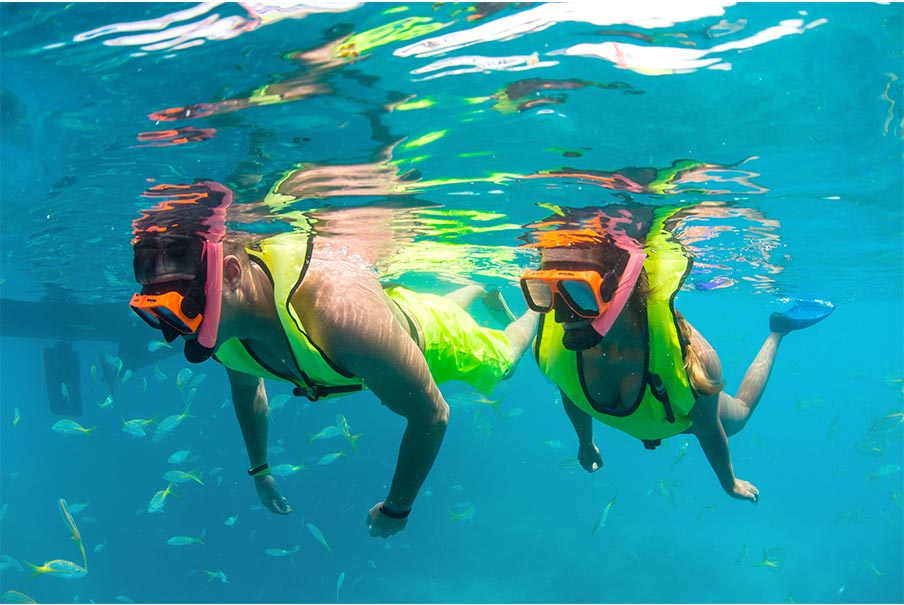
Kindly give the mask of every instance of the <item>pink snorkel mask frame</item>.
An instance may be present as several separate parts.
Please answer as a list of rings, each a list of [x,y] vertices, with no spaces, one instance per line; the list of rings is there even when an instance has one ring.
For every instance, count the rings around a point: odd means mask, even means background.
[[[633,221],[631,216],[627,211],[621,210],[621,217],[614,217],[603,215],[599,216],[606,234],[616,246],[628,252],[629,258],[609,305],[591,324],[595,331],[602,336],[606,335],[623,309],[634,289],[647,256],[639,242],[627,234],[622,224],[629,224]]]
[[[641,250],[629,250],[629,260],[620,278],[616,289],[611,300],[605,309],[591,324],[594,330],[602,336],[606,335],[623,309],[633,291],[647,255]]]
[[[232,202],[232,192],[226,187],[213,181],[204,181],[203,184],[210,189],[224,194],[222,202],[214,210],[213,215],[204,222],[208,227],[207,231],[197,233],[205,240],[204,247],[204,255],[206,259],[206,282],[204,287],[205,303],[197,339],[199,345],[207,349],[213,349],[216,345],[222,309],[223,259],[223,240],[226,230],[225,225],[226,209]]]

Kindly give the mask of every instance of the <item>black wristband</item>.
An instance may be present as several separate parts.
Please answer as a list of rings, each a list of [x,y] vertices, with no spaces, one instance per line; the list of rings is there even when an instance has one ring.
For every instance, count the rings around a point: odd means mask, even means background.
[[[248,475],[253,477],[266,470],[269,469],[269,464],[265,463],[257,467],[252,468],[247,471]]]
[[[384,504],[379,509],[381,513],[390,518],[398,520],[405,519],[411,514],[412,510],[411,508],[405,511],[399,512],[392,509],[388,507]]]

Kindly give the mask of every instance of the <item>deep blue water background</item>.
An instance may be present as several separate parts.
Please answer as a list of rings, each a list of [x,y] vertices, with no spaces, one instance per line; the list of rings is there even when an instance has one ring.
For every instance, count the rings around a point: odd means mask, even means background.
[[[683,157],[725,166],[756,156],[743,166],[766,191],[719,194],[706,182],[698,193],[637,194],[633,200],[653,204],[713,201],[737,204],[776,222],[767,241],[743,218],[710,224],[717,236],[697,263],[721,265],[737,283],[728,289],[682,291],[676,305],[719,351],[731,393],[767,333],[767,316],[798,294],[831,298],[838,308],[826,322],[785,339],[764,398],[747,428],[731,440],[735,471],[763,492],[759,506],[733,501],[722,493],[694,438],[678,437],[649,453],[637,441],[599,425],[594,429],[606,466],[593,476],[561,462],[576,455],[576,441],[555,392],[528,356],[495,394],[508,417],[465,403],[471,396],[456,384],[442,388],[453,409],[449,432],[405,532],[385,541],[366,535],[366,510],[385,495],[404,423],[366,393],[314,405],[295,398],[273,413],[271,464],[292,463],[350,447],[342,440],[305,442],[342,412],[360,438],[360,452],[279,481],[295,512],[280,518],[258,508],[224,373],[212,362],[192,370],[208,374],[183,425],[159,444],[120,432],[121,418],[160,418],[183,411],[175,377],[186,361],[160,353],[161,382],[146,365],[120,386],[113,409],[98,408],[110,390],[87,373],[102,353],[116,354],[116,342],[80,341],[83,426],[97,426],[93,440],[53,433],[41,355],[54,341],[0,333],[1,553],[21,562],[80,558],[57,513],[57,499],[91,505],[76,517],[88,552],[89,574],[83,579],[30,578],[11,564],[0,571],[2,590],[20,590],[39,601],[252,602],[904,602],[902,426],[870,434],[873,422],[904,407],[902,157],[902,5],[786,3],[727,6],[723,14],[650,30],[623,24],[559,23],[548,29],[426,58],[392,54],[410,42],[394,41],[321,75],[332,91],[301,100],[175,123],[218,130],[212,139],[169,147],[140,147],[136,133],[172,127],[151,122],[146,115],[166,108],[249,96],[253,89],[306,71],[283,55],[413,14],[451,25],[441,32],[466,30],[532,8],[514,6],[472,23],[464,4],[377,5],[280,21],[233,38],[176,51],[130,56],[137,48],[71,41],[76,34],[104,25],[157,18],[192,4],[3,4],[0,8],[0,125],[0,293],[4,299],[121,302],[124,322],[132,288],[130,229],[149,181],[184,183],[203,176],[233,185],[240,203],[260,199],[283,174],[300,163],[343,165],[376,162],[393,141],[448,129],[447,136],[421,149],[394,151],[404,170],[415,165],[423,179],[464,179],[418,193],[418,199],[453,209],[504,213],[506,222],[524,226],[549,214],[537,202],[582,206],[613,203],[618,192],[573,181],[467,182],[494,173],[528,174],[564,166],[610,171],[629,166],[665,167]],[[721,55],[732,69],[651,76],[600,59],[553,54],[556,49],[609,40],[680,47],[682,38],[708,49],[796,18],[826,21],[797,35]],[[643,94],[593,87],[561,92],[564,103],[506,115],[463,99],[488,96],[514,81],[531,77],[625,83]],[[531,55],[560,64],[521,72],[490,71],[425,80],[411,71],[447,57]],[[187,447],[196,458],[183,468],[205,467],[205,485],[180,485],[161,516],[145,512],[173,453]],[[519,250],[516,270],[460,277],[503,288],[516,311],[525,309],[514,281],[501,278],[531,266],[535,257]],[[516,248],[523,229],[471,235],[469,245]],[[297,209],[367,205],[370,196],[300,200]],[[436,101],[430,110],[386,112],[385,106],[410,95]],[[121,339],[142,346],[157,336],[132,318]],[[447,291],[460,281],[418,273],[409,282]],[[702,34],[722,19],[745,27],[715,40]],[[59,306],[36,307],[32,322],[63,321]],[[205,545],[169,546],[170,535],[197,536],[206,527]],[[777,572],[754,565],[778,546],[784,565]],[[333,549],[332,556],[307,533],[306,522],[320,527]],[[857,445],[867,436],[880,439],[882,451],[869,457]],[[590,534],[603,507],[617,494],[605,528]],[[293,558],[271,558],[264,549],[301,547]],[[657,35],[647,43],[612,33],[611,29]],[[472,521],[449,521],[449,512],[475,507]],[[224,571],[230,582],[209,581],[203,569]],[[242,170],[260,175],[257,185],[237,182]],[[867,478],[884,465],[898,465],[887,477]],[[246,15],[239,5],[223,5],[219,13]],[[672,485],[673,503],[658,493],[660,485]],[[584,150],[580,158],[563,158],[560,149]],[[288,389],[269,384],[270,398]]]

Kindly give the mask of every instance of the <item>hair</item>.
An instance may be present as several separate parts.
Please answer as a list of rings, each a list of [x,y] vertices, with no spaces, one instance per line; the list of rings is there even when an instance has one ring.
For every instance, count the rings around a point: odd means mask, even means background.
[[[721,378],[716,379],[710,375],[705,361],[692,345],[691,337],[692,329],[689,323],[676,309],[675,316],[680,339],[684,344],[684,366],[691,386],[699,393],[705,395],[714,395],[722,391],[725,385]]]

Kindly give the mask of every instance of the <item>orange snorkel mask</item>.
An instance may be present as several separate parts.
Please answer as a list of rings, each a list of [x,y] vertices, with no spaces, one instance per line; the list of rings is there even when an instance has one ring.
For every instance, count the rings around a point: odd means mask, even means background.
[[[153,328],[162,330],[168,343],[180,335],[198,334],[198,344],[206,348],[213,348],[216,342],[221,308],[222,282],[222,243],[205,241],[202,250],[203,268],[185,291],[180,293],[180,288],[159,293],[147,293],[151,290],[158,289],[153,286],[145,286],[140,293],[134,294],[130,302],[130,306],[134,312]]]
[[[591,326],[601,336],[605,336],[625,306],[635,287],[647,255],[638,241],[626,233],[625,228],[633,222],[633,217],[625,210],[616,211],[612,216],[596,208],[585,216],[567,219],[560,215],[541,224],[545,228],[531,234],[534,241],[530,246],[548,249],[581,246],[613,245],[628,253],[628,259],[619,276],[614,269],[603,273],[591,270],[583,271],[543,270],[525,272],[521,279],[521,287],[528,306],[534,311],[546,313],[553,309],[556,295],[560,297],[577,316],[586,319],[593,319]]]
[[[223,237],[225,233],[225,212],[232,200],[232,192],[218,183],[210,181],[200,181],[190,186],[161,185],[151,190],[156,196],[181,198],[175,202],[162,202],[135,223],[136,233],[165,233],[148,239],[153,242],[143,246],[144,238],[137,236],[133,243],[136,249],[136,280],[141,282],[153,277],[154,272],[165,274],[173,268],[168,265],[167,248],[173,248],[197,259],[198,236],[202,239],[198,266],[194,279],[190,278],[159,283],[147,283],[140,292],[133,295],[129,307],[152,328],[161,330],[168,343],[181,335],[197,334],[197,338],[186,342],[185,354],[188,361],[198,363],[210,357],[216,345],[222,305],[223,259]],[[159,221],[164,212],[181,214],[199,207],[209,214],[199,221],[207,230],[184,235],[176,232],[182,217],[173,222],[173,235],[165,234],[167,229],[158,225],[144,227],[144,219],[153,218]],[[139,255],[144,261],[153,260],[146,266],[139,262]]]

